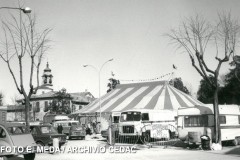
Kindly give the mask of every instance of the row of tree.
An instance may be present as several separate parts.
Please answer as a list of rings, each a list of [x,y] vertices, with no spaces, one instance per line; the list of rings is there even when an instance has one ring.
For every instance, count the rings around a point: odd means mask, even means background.
[[[240,82],[238,77],[239,72],[239,68],[235,67],[234,69],[230,69],[230,72],[224,76],[223,77],[222,84],[219,88],[219,95],[218,93],[219,104],[236,104],[240,105]],[[213,103],[214,97],[213,98],[214,92],[214,88],[210,85],[208,84],[206,80],[202,79],[200,82],[200,86],[198,92],[197,91],[198,98],[201,102],[209,104],[209,103]],[[210,76],[209,78],[212,82],[214,79],[214,78]]]
[[[167,35],[174,44],[176,44],[177,49],[180,49],[185,52],[188,56],[192,65],[195,69],[202,77],[208,86],[212,89],[213,93],[214,117],[214,133],[215,135],[214,142],[221,144],[221,135],[219,117],[219,106],[218,108],[219,100],[218,96],[220,85],[218,80],[219,78],[220,70],[223,64],[229,61],[231,58],[236,56],[236,48],[238,47],[240,35],[240,28],[237,18],[232,17],[231,13],[222,12],[218,14],[218,17],[216,21],[208,21],[205,17],[198,15],[189,17],[183,20],[179,26],[171,30]],[[215,51],[211,50],[215,47]],[[236,62],[234,58],[232,60]],[[215,66],[211,65],[215,63]],[[206,63],[210,61],[210,63]]]

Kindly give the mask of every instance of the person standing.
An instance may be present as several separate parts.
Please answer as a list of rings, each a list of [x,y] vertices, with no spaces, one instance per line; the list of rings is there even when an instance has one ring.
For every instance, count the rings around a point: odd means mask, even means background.
[[[59,134],[62,134],[63,128],[61,124],[59,124],[57,128]]]

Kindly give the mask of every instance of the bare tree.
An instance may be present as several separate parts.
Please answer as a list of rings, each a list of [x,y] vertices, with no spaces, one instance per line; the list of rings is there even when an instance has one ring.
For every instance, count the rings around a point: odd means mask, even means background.
[[[202,17],[197,15],[188,19],[184,20],[177,30],[173,29],[167,36],[171,39],[173,43],[177,45],[178,49],[182,49],[188,54],[191,61],[192,65],[197,71],[214,89],[214,114],[215,128],[214,130],[215,134],[214,141],[221,144],[221,136],[219,120],[218,95],[219,87],[219,83],[218,79],[220,70],[223,63],[229,61],[230,58],[235,55],[235,51],[239,36],[239,25],[237,21],[233,19],[230,13],[222,13],[218,15],[218,20],[217,24],[211,24]],[[207,60],[206,55],[212,54],[212,49],[210,45],[215,48],[215,56],[212,57],[216,59],[216,67],[212,67],[213,69],[209,68],[213,64],[207,64]],[[210,76],[214,77],[212,81],[209,77]]]
[[[1,59],[5,62],[13,79],[17,89],[20,94],[23,95],[25,103],[25,120],[28,128],[29,127],[30,107],[30,99],[32,95],[36,93],[39,86],[39,69],[44,55],[49,47],[49,40],[48,35],[51,30],[48,28],[42,31],[38,32],[37,28],[36,17],[29,14],[23,15],[21,11],[19,11],[19,16],[15,16],[11,15],[9,20],[2,20],[2,27],[4,36],[1,42],[2,48],[1,46],[0,55]],[[25,78],[25,73],[30,79]],[[36,74],[33,73],[36,72]]]

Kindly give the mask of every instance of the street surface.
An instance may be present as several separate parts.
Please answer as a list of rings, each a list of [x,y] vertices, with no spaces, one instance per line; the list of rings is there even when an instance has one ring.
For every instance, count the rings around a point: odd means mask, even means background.
[[[240,146],[237,147],[231,146],[224,147],[222,151],[212,151],[194,150],[190,150],[185,148],[179,147],[172,147],[170,146],[166,148],[162,146],[157,147],[156,145],[151,148],[146,147],[148,146],[139,145],[135,146],[138,148],[130,153],[130,150],[123,150],[128,153],[119,153],[119,148],[109,148],[109,147],[104,140],[96,136],[87,136],[85,140],[69,140],[67,145],[65,147],[65,152],[63,153],[49,154],[51,153],[40,153],[36,154],[36,160],[81,160],[79,159],[86,160],[91,160],[95,159],[100,160],[120,160],[127,159],[131,160],[135,159],[142,160],[154,160],[158,159],[165,160],[163,159],[170,160],[174,160],[176,159],[181,160],[185,160],[189,159],[194,160],[196,159],[199,160],[213,159],[218,160],[240,160]],[[95,148],[99,148],[106,149],[103,153],[93,153]],[[23,160],[22,156],[15,158],[11,158],[11,160]],[[75,153],[78,151],[74,151],[74,147],[79,149],[80,148],[84,150],[78,150],[82,153]],[[135,151],[137,153],[131,153]],[[89,151],[89,147],[91,148]]]

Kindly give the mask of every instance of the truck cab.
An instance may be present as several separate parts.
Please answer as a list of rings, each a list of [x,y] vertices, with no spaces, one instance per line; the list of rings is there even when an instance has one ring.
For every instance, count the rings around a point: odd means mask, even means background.
[[[152,138],[159,139],[169,139],[176,134],[175,123],[175,114],[177,114],[173,111],[167,110],[160,110],[140,109],[137,109],[133,110],[129,110],[121,113],[120,121],[119,126],[119,137],[123,136],[128,137],[140,137],[143,139],[148,140]]]

